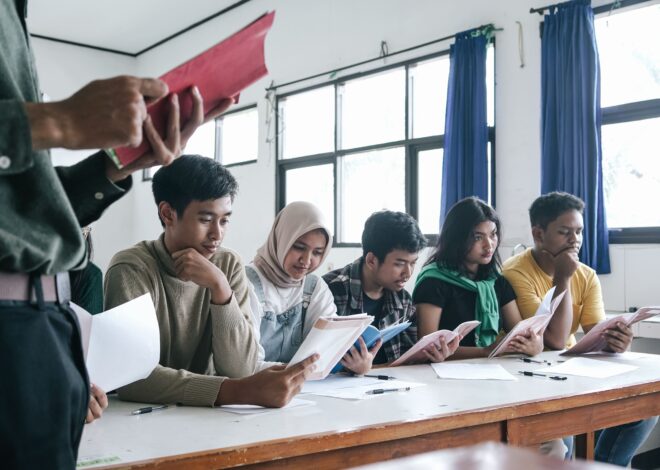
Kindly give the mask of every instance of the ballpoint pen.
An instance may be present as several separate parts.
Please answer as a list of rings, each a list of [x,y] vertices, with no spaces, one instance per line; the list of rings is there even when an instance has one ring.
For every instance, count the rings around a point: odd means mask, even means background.
[[[518,359],[526,363],[551,364],[551,362],[546,360],[538,360],[526,357],[522,357]]]
[[[385,375],[375,375],[365,374],[364,377],[375,378],[381,380],[396,380],[396,377]]]
[[[366,391],[365,393],[368,394],[374,395],[387,393],[392,392],[404,391],[408,391],[412,388],[408,386],[408,387],[395,388],[383,389],[375,389]]]
[[[152,412],[152,411],[164,409],[168,408],[168,405],[159,405],[157,406],[151,406],[140,408],[131,412],[132,415],[138,415]]]
[[[546,374],[539,373],[530,371],[518,371],[519,374],[526,376],[537,376],[546,377],[553,380],[558,380],[560,381],[567,380],[567,377],[563,376],[549,376]]]

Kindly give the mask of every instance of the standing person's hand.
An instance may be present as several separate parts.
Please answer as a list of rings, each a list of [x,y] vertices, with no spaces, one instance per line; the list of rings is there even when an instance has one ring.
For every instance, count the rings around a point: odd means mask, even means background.
[[[100,388],[94,384],[90,382],[90,398],[85,423],[90,423],[97,419],[101,418],[103,411],[108,407],[108,401],[106,393]]]

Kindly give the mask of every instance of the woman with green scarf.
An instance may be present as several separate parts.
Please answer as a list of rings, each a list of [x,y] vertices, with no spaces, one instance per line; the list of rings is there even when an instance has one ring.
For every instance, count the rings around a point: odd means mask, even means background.
[[[513,288],[500,273],[501,264],[498,251],[500,236],[500,221],[493,208],[478,198],[470,197],[457,202],[447,214],[436,246],[433,253],[419,274],[412,296],[416,309],[416,318],[419,338],[440,329],[452,330],[464,321],[479,320],[481,324],[461,340],[461,347],[456,340],[448,344],[438,344],[438,349],[444,352],[444,356],[453,354],[453,358],[460,359],[487,356],[496,344],[498,333],[503,329],[508,332],[522,319],[516,304]],[[527,331],[514,339],[506,352],[536,355],[543,350],[543,336]]]

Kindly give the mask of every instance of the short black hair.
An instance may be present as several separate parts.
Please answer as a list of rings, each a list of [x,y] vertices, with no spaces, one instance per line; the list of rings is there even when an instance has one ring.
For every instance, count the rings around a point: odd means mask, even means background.
[[[384,210],[372,214],[366,221],[362,235],[363,257],[370,252],[374,254],[380,262],[384,261],[388,253],[397,249],[404,250],[410,253],[417,253],[426,246],[426,239],[419,228],[417,221],[407,213]]]
[[[532,204],[529,209],[530,222],[532,227],[539,226],[544,230],[552,222],[567,211],[575,210],[582,214],[584,210],[584,202],[579,198],[571,194],[564,192],[551,192],[537,198]]]
[[[155,201],[157,206],[164,201],[170,204],[180,217],[192,201],[202,201],[213,200],[229,196],[233,202],[238,190],[238,183],[228,170],[218,162],[210,158],[197,155],[182,155],[167,166],[162,167],[153,175],[152,188]]]
[[[498,244],[489,263],[478,267],[476,279],[480,280],[490,278],[501,270],[501,261],[499,255],[499,244],[502,237],[500,219],[492,207],[477,197],[467,197],[454,204],[448,212],[442,225],[438,241],[434,250],[426,264],[436,263],[440,267],[451,269],[465,275],[464,261],[474,243],[473,231],[477,225],[483,222],[490,221],[495,224],[498,238]]]

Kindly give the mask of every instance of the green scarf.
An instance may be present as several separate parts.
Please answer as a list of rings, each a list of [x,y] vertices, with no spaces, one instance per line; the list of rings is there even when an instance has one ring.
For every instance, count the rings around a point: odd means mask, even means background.
[[[494,277],[485,280],[475,281],[461,275],[458,272],[444,268],[438,267],[436,263],[425,266],[421,271],[416,280],[415,289],[419,286],[422,281],[428,278],[432,278],[440,280],[472,292],[476,292],[477,296],[475,308],[475,319],[482,323],[475,328],[475,342],[478,347],[486,347],[491,345],[496,339],[499,327],[499,308],[498,301],[494,287],[496,278]]]

